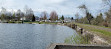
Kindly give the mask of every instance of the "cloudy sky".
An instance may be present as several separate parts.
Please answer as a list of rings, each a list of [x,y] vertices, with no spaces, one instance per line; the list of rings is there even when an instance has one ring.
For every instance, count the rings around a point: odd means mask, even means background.
[[[25,5],[26,5],[31,8],[32,8],[35,14],[37,15],[44,11],[47,11],[49,14],[51,11],[55,11],[59,14],[57,15],[63,15],[73,17],[71,16],[75,16],[76,13],[80,13],[78,14],[82,15],[82,11],[81,13],[82,10],[78,9],[77,7],[83,4],[87,4],[86,5],[92,14],[95,15],[99,13],[101,9],[104,9],[104,7],[102,7],[102,1],[100,0],[0,0],[0,7],[4,7],[9,10],[13,9],[16,10],[20,9],[23,10]]]

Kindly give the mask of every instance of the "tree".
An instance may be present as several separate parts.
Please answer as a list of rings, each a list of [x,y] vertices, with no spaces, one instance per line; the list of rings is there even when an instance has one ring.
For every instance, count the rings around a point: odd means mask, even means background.
[[[96,18],[97,25],[101,24],[104,20],[103,17],[102,13],[100,13]]]
[[[88,9],[85,4],[82,5],[78,7],[78,8],[83,10],[85,13],[86,15],[88,13]]]
[[[46,20],[48,15],[46,11],[45,11],[41,13],[41,18],[43,18],[43,20]]]
[[[110,7],[108,11],[109,12],[105,12],[106,18],[105,19],[104,26],[109,27],[111,26],[111,0],[101,0],[104,2],[105,6],[109,6]]]
[[[62,15],[63,16],[59,19],[64,20],[64,16]]]
[[[24,8],[25,14],[24,15],[27,21],[31,21],[34,14],[33,10],[26,5]]]
[[[15,19],[15,12],[14,12],[11,18],[11,19]]]
[[[26,5],[24,8],[25,14],[25,16],[33,16],[34,15],[33,10]]]
[[[26,16],[32,17],[34,14],[33,10],[30,8],[31,9],[27,9],[26,14]]]
[[[24,8],[25,15],[27,15],[27,13],[29,9],[29,8],[26,4]]]
[[[13,14],[13,17],[15,17],[15,11]]]
[[[75,18],[71,17],[71,21],[72,20]]]
[[[57,20],[58,20],[58,16],[56,12],[57,11],[52,11],[50,14],[50,20],[54,21]]]
[[[12,15],[11,12],[8,12],[4,15],[6,16],[5,20],[9,21],[10,20]]]
[[[93,20],[93,15],[92,17],[91,13],[89,13],[88,9],[85,4],[82,5],[77,8],[83,9],[85,11],[86,17],[89,23],[90,25],[91,23],[92,18]]]
[[[111,23],[111,7],[109,11],[105,13],[106,16],[105,21],[108,21],[106,22]]]
[[[20,20],[21,15],[21,11],[22,10],[18,9],[16,15],[18,20]]]
[[[5,20],[5,14],[1,14],[1,20]]]
[[[102,0],[106,7],[108,5],[110,8],[107,13],[106,11],[105,13],[106,17],[105,20],[106,22],[111,23],[111,4],[111,0]]]
[[[20,17],[21,10],[19,10],[21,9],[17,10],[17,15],[16,13],[17,17]]]
[[[6,10],[3,6],[1,9],[1,13],[4,14],[6,14],[7,11]]]
[[[91,23],[92,18],[93,20],[93,15],[92,17],[91,13],[88,12],[86,16],[86,17],[88,21],[90,25]]]
[[[84,24],[88,24],[89,23],[87,17],[84,17],[83,20],[82,20]]]
[[[79,14],[77,13],[75,14],[76,20],[77,22],[79,18]]]
[[[110,8],[111,6],[111,0],[102,0],[106,7],[107,4]]]
[[[35,20],[35,16],[33,14],[32,21],[33,23]]]

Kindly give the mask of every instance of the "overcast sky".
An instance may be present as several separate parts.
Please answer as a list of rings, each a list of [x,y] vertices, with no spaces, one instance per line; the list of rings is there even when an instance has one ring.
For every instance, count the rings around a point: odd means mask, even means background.
[[[75,16],[76,13],[79,13],[82,15],[82,11],[81,14],[80,12],[81,10],[77,8],[79,6],[83,4],[87,4],[86,5],[92,14],[95,15],[99,13],[101,9],[104,9],[104,7],[102,7],[102,1],[100,0],[0,0],[0,7],[2,7],[2,6],[9,10],[13,9],[16,10],[20,9],[23,10],[25,5],[26,5],[31,8],[32,8],[35,13],[35,14],[39,14],[44,11],[47,11],[49,13],[52,11],[56,11],[58,14],[59,15],[72,16],[70,17]]]

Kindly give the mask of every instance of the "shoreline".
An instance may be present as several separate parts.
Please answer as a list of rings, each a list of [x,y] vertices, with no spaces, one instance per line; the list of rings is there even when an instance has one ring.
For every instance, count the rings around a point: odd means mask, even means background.
[[[95,34],[82,28],[75,24],[67,23],[58,23],[54,25],[56,25],[67,26],[75,30],[76,30],[77,33],[81,35],[79,36],[85,37],[90,39],[88,39],[90,43],[91,44],[98,44],[102,45],[100,44],[107,45],[111,45],[111,44],[106,41],[106,40]],[[32,22],[32,24],[33,24],[33,23]],[[71,25],[72,25],[72,26],[71,27]],[[81,31],[81,29],[82,29],[82,30]],[[82,33],[81,34],[81,32],[82,32]],[[90,37],[87,37],[88,36]]]
[[[104,39],[93,33],[84,29],[73,23],[74,24],[68,23],[55,23],[57,24],[50,22],[47,23],[47,22],[43,23],[40,23],[41,24],[51,24],[51,23],[55,25],[67,26],[75,30],[76,30],[77,33],[81,35],[80,36],[88,38],[92,38],[87,40],[91,41],[90,42],[90,44],[102,44],[111,45],[110,43],[109,43]],[[38,23],[32,23],[34,22],[30,23],[5,23],[8,24],[40,24]],[[91,35],[89,37],[85,37],[88,35]]]
[[[107,45],[111,45],[110,43],[109,43],[104,39],[94,33],[89,31],[85,29],[80,27],[74,23],[75,24],[71,24],[77,26],[75,28],[71,27],[72,29],[77,30],[75,31],[79,33],[77,34],[79,34],[83,37],[90,38],[88,39],[90,42],[90,44],[100,44],[101,46],[101,44],[105,45],[103,44]]]
[[[60,23],[56,25],[58,25],[67,26],[75,30],[76,30],[77,33],[81,35],[79,36],[85,37],[90,39],[88,39],[91,45],[92,44],[98,44],[102,45],[100,44],[107,45],[111,45],[111,44],[106,41],[106,40],[95,34],[94,33],[84,29],[84,28],[79,27],[78,25],[69,23],[68,24],[66,23],[67,24],[62,23],[64,24]]]

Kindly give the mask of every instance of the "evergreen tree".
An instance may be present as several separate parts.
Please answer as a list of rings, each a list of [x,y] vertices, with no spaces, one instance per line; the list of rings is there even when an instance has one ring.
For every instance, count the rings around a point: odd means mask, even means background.
[[[64,20],[64,16],[62,14],[61,20]]]
[[[71,17],[71,21],[72,20],[75,18]]]
[[[36,21],[35,20],[35,16],[33,14],[32,18],[32,22]]]

